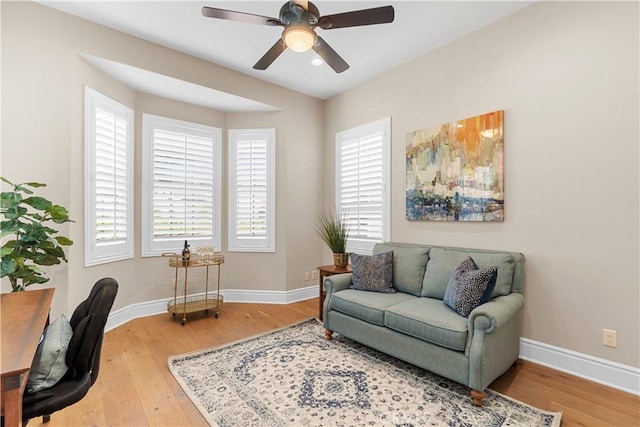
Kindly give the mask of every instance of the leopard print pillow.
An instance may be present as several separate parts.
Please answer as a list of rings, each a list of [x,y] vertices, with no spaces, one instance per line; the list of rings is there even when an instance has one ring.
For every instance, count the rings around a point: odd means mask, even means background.
[[[496,283],[498,267],[494,266],[481,270],[470,256],[462,261],[453,273],[448,283],[443,300],[446,305],[454,310],[460,315],[464,317],[468,317],[472,310],[478,306],[488,301]]]
[[[389,251],[378,255],[369,256],[354,254],[350,254],[352,269],[352,283],[349,288],[353,289],[385,293],[395,293],[396,289],[393,286],[392,278],[393,270],[393,251]]]

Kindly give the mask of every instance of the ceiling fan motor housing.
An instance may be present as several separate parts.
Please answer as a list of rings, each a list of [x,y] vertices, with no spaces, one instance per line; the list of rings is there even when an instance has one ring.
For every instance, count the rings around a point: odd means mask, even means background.
[[[308,7],[306,10],[301,6],[292,1],[287,2],[281,7],[279,15],[280,22],[286,26],[299,25],[312,26],[317,24],[319,16],[319,9],[312,3],[308,1]]]

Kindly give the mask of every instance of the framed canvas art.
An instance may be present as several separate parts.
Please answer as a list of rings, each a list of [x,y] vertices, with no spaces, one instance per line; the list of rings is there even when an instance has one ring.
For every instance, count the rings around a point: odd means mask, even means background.
[[[501,110],[407,133],[406,150],[406,218],[411,221],[504,221],[504,181],[503,166],[504,146],[503,125],[504,111]]]

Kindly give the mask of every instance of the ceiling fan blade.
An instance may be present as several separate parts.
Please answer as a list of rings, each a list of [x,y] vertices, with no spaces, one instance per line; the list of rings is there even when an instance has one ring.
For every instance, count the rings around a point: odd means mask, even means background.
[[[254,69],[259,70],[266,70],[280,54],[282,54],[286,48],[284,41],[280,37],[276,42],[263,56],[253,67]]]
[[[317,41],[313,49],[336,73],[340,73],[348,69],[349,66],[340,55],[335,52],[322,38],[323,37],[317,36]]]
[[[202,15],[206,17],[230,20],[253,24],[276,26],[281,26],[282,24],[279,19],[275,18],[252,14],[204,6],[202,7]]]
[[[318,19],[318,26],[324,30],[358,26],[380,24],[389,23],[393,22],[395,13],[393,6],[385,6],[381,7],[361,10],[335,14],[331,15],[323,16]]]

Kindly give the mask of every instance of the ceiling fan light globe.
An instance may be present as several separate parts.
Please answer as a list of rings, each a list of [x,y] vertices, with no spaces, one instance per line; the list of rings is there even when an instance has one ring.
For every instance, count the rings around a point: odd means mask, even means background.
[[[285,43],[288,48],[296,52],[305,52],[312,48],[315,45],[317,37],[315,33],[311,28],[304,26],[292,26],[285,29],[283,33],[283,38]]]

